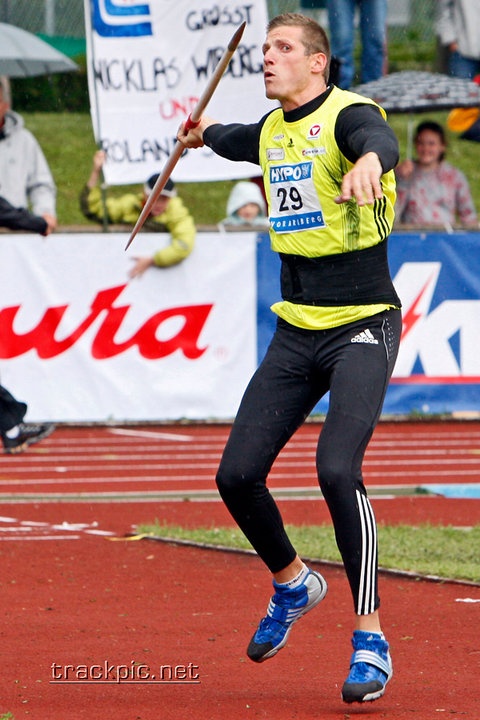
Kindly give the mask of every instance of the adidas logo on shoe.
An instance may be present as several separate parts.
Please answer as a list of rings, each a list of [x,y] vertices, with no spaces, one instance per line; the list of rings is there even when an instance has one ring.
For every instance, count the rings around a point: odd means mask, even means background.
[[[361,332],[352,338],[350,342],[354,343],[379,344],[379,342],[373,335],[368,328]]]

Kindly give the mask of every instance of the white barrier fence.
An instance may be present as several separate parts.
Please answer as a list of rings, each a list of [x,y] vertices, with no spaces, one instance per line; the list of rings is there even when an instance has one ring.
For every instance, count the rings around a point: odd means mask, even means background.
[[[235,414],[244,388],[267,347],[275,327],[275,318],[269,306],[279,298],[279,259],[271,250],[267,234],[220,232],[199,232],[194,253],[181,264],[169,269],[150,269],[140,278],[128,280],[133,257],[150,254],[168,240],[166,235],[140,234],[126,253],[127,233],[56,234],[45,239],[31,235],[1,234],[2,260],[0,268],[0,381],[18,398],[29,403],[28,419],[81,422],[231,419]],[[478,349],[480,326],[480,236],[476,233],[393,233],[388,244],[391,273],[403,304],[404,331],[399,355],[384,406],[384,414],[435,413],[480,413],[480,365]],[[317,405],[316,412],[326,412],[328,396]]]
[[[227,418],[233,417],[246,384],[257,363],[256,235],[252,233],[199,233],[193,254],[180,265],[167,269],[150,269],[140,278],[128,280],[133,257],[148,255],[167,241],[167,236],[140,234],[126,253],[127,234],[56,234],[44,239],[30,235],[2,235],[2,261],[0,271],[0,380],[16,397],[29,403],[28,419],[63,421],[114,421]]]

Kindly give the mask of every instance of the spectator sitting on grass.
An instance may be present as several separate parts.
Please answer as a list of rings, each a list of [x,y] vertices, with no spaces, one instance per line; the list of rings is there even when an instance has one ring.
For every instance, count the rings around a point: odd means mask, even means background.
[[[40,441],[53,433],[54,427],[52,423],[35,424],[22,422],[27,412],[27,404],[18,400],[4,387],[0,384],[0,437],[5,453],[12,454],[23,452],[27,447]],[[0,228],[6,228],[12,230],[20,230],[38,233],[45,236],[52,232],[54,223],[49,222],[52,218],[47,215],[48,220],[41,216],[37,216],[25,208],[16,208],[4,198],[0,196]]]
[[[13,220],[13,209],[23,209],[26,213],[30,212],[38,218],[43,218],[48,228],[40,234],[48,234],[56,229],[57,224],[56,213],[56,187],[49,167],[40,145],[33,134],[25,127],[23,117],[11,109],[7,88],[0,81],[0,195],[10,207],[8,211],[9,221]],[[17,221],[25,221],[25,214],[20,219],[17,211]],[[8,206],[4,204],[2,211]]]
[[[433,121],[423,121],[416,129],[414,140],[417,160],[407,159],[397,165],[395,172],[397,181],[396,220],[397,224],[412,225],[418,227],[442,227],[450,231],[456,224],[471,228],[478,228],[478,219],[467,179],[460,170],[445,161],[446,137],[442,126]]]

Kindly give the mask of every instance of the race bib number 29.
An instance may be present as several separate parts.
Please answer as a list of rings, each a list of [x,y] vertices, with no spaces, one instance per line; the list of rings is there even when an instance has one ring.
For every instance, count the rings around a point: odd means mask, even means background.
[[[310,230],[326,226],[319,200],[313,181],[313,164],[309,162],[303,162],[292,165],[280,165],[270,166],[270,205],[271,211],[270,220],[271,226],[278,234]]]

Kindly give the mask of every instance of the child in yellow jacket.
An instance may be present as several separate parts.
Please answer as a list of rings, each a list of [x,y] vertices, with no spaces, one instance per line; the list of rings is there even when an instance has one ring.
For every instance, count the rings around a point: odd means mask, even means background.
[[[135,264],[129,273],[130,277],[140,276],[149,267],[167,267],[180,263],[192,252],[195,242],[196,230],[194,220],[178,195],[173,181],[169,180],[154,204],[150,215],[145,224],[146,229],[170,233],[171,239],[168,245],[154,253],[152,257],[134,257]],[[130,192],[118,197],[106,198],[105,205],[108,223],[135,224],[145,203],[155,184],[158,174],[149,178],[144,187],[143,193]],[[100,150],[94,154],[92,172],[80,195],[80,206],[83,213],[88,219],[103,223],[104,204],[98,183],[105,158],[105,152]]]

